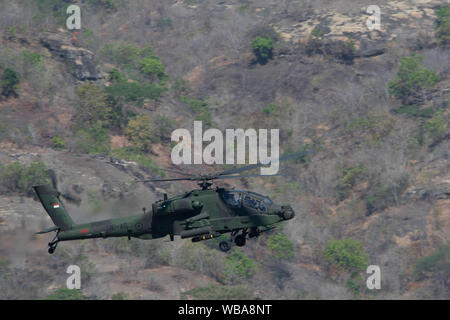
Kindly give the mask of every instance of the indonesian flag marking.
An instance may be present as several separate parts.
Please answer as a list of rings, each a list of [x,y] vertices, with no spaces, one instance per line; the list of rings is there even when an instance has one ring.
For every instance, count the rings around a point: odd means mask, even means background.
[[[80,230],[80,234],[88,233],[89,229],[82,229],[84,230]]]
[[[60,208],[60,204],[58,203],[54,203],[53,206],[54,209]]]

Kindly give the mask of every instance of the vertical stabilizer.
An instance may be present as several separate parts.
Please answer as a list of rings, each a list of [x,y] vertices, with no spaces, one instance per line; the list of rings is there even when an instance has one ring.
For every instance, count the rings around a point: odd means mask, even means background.
[[[34,186],[33,188],[42,204],[55,225],[62,230],[67,230],[71,228],[74,224],[73,220],[63,206],[59,198],[59,193],[49,185],[42,185],[38,186]]]

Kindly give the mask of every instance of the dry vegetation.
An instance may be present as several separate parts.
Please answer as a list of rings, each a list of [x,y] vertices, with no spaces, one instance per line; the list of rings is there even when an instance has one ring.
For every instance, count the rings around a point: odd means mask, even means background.
[[[449,194],[448,155],[450,88],[449,14],[439,1],[381,1],[384,27],[372,33],[358,26],[365,18],[366,1],[280,1],[157,1],[95,0],[71,1],[83,6],[82,30],[74,44],[70,32],[64,31],[66,0],[14,1],[0,0],[0,49],[0,159],[6,164],[0,168],[0,182],[11,187],[0,191],[0,299],[44,298],[65,284],[65,266],[75,262],[83,267],[83,295],[68,297],[109,299],[181,297],[316,299],[345,298],[449,298],[448,254],[449,214],[447,202]],[[4,240],[21,228],[20,219],[31,219],[36,224],[48,224],[41,216],[40,204],[26,197],[32,174],[30,164],[40,161],[55,173],[58,185],[75,211],[89,213],[91,220],[106,212],[117,215],[137,198],[135,207],[156,199],[165,191],[174,194],[194,186],[190,184],[162,184],[129,189],[119,182],[146,175],[162,175],[171,147],[169,136],[174,127],[192,128],[193,118],[218,128],[280,128],[281,154],[312,148],[318,151],[312,158],[288,161],[281,169],[289,177],[236,181],[236,185],[269,195],[278,202],[290,202],[298,215],[293,222],[225,255],[211,243],[112,240],[65,244],[50,257],[45,254],[45,238],[15,239],[23,245],[21,252]],[[366,264],[379,264],[382,271],[382,290],[376,292],[365,289]],[[114,156],[132,164],[114,167],[102,161]],[[79,74],[100,72],[102,79],[80,79]],[[57,42],[47,46],[49,33],[58,36]],[[67,297],[67,291],[58,291],[49,298]],[[22,202],[20,213],[9,204]],[[23,243],[33,243],[37,250],[31,251]],[[350,256],[350,266],[340,256]],[[48,178],[39,167],[39,178]],[[26,263],[16,257],[27,257]]]

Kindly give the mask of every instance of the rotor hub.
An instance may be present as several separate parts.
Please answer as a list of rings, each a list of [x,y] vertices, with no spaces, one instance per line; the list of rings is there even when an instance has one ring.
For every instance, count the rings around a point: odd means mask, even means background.
[[[213,183],[211,182],[206,181],[208,180],[204,180],[199,183],[197,184],[203,189],[201,190],[205,190],[207,189],[211,186],[212,186]]]

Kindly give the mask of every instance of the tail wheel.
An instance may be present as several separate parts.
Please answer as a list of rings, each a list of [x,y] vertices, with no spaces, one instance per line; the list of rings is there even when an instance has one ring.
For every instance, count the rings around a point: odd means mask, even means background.
[[[51,254],[53,254],[54,253],[57,246],[58,242],[53,242],[49,243],[48,253]]]
[[[219,249],[224,252],[226,252],[230,250],[231,248],[231,243],[229,241],[225,240],[219,243]]]
[[[56,234],[52,241],[48,243],[49,249],[48,247],[48,252],[49,254],[53,254],[54,253],[59,241],[58,239],[59,229],[56,233]]]
[[[246,242],[246,237],[243,235],[237,235],[235,238],[235,244],[240,247],[244,246]]]

